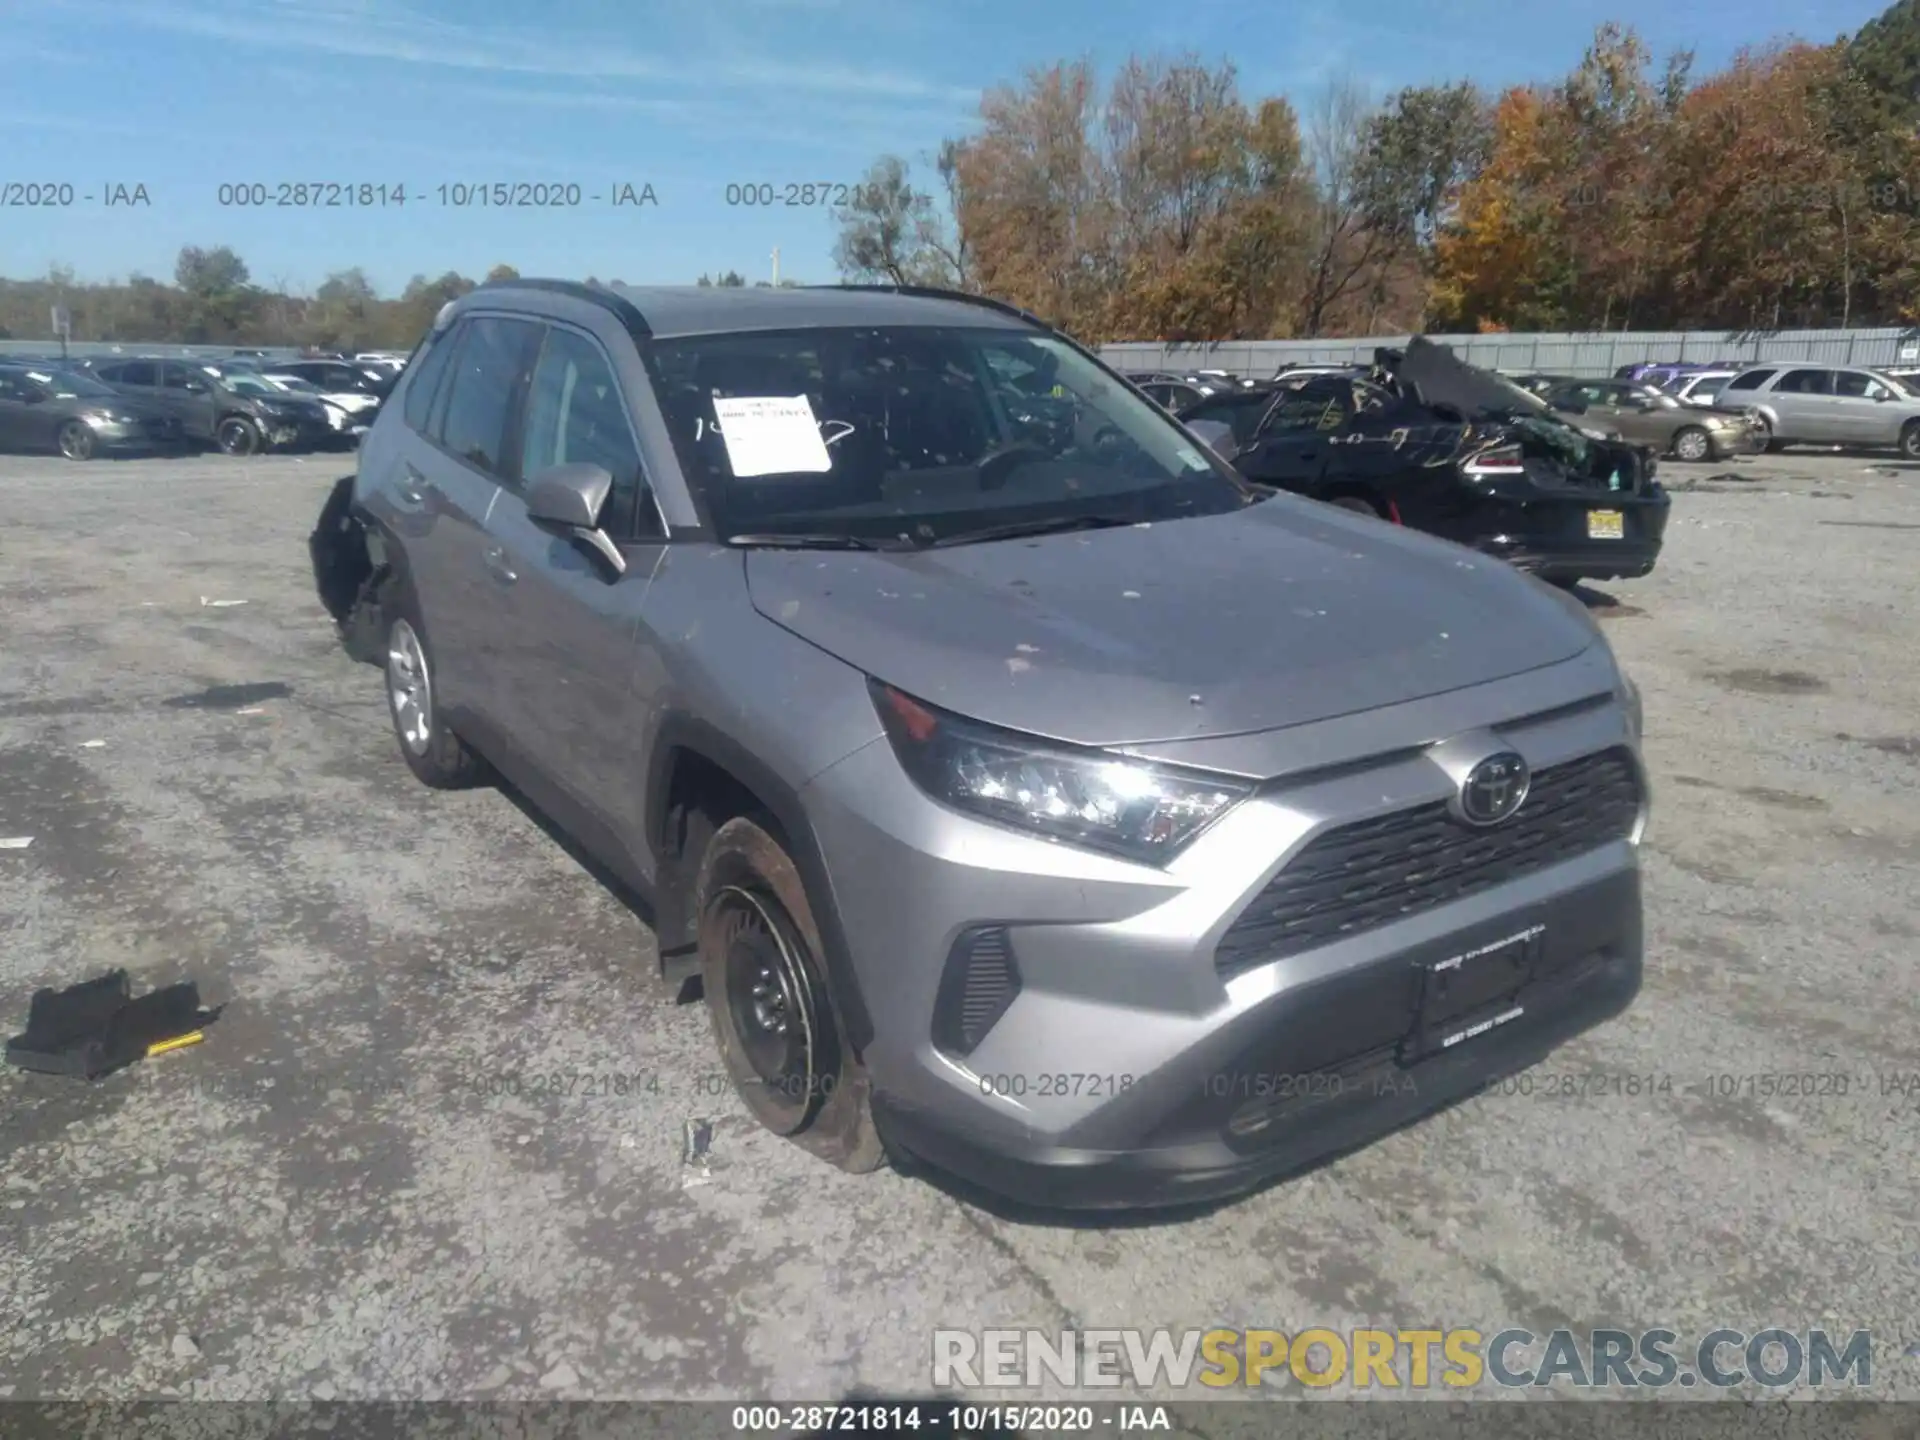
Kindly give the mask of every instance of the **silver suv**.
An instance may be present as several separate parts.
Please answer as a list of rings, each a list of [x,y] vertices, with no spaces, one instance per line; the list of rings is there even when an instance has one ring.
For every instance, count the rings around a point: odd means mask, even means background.
[[[483,286],[444,309],[324,510],[311,545],[317,584],[351,654],[381,666],[401,755],[429,786],[467,785],[495,767],[635,894],[672,985],[703,994],[722,1061],[758,1120],[848,1170],[913,1160],[1046,1207],[1148,1206],[1232,1193],[1384,1133],[1523,1066],[1629,1005],[1641,982],[1639,844],[1647,808],[1638,697],[1579,601],[1453,543],[1248,483],[1092,355],[1027,314],[976,297],[894,288],[636,290],[517,280]]]
[[[1720,408],[1751,408],[1765,426],[1770,449],[1795,443],[1824,443],[1867,448],[1895,447],[1907,458],[1920,460],[1920,395],[1886,374],[1865,368],[1800,366],[1777,363],[1747,369],[1729,380],[1716,399]]]

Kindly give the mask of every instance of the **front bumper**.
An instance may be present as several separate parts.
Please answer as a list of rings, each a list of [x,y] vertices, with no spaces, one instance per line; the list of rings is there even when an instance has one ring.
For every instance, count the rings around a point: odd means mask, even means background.
[[[277,418],[264,419],[261,423],[269,447],[280,450],[310,450],[335,445],[339,433],[325,420],[289,420]]]
[[[1276,959],[1216,966],[1218,942],[1267,883],[1324,831],[1442,799],[1452,783],[1425,753],[1382,759],[1245,802],[1162,871],[1064,847],[964,818],[919,794],[882,740],[858,751],[809,784],[802,797],[829,870],[829,889],[875,1033],[863,1056],[873,1081],[875,1117],[889,1146],[991,1192],[1040,1207],[1095,1208],[1176,1205],[1234,1194],[1376,1138],[1537,1060],[1569,1037],[1625,1009],[1640,986],[1641,908],[1635,831],[1491,887]],[[1537,927],[1539,949],[1519,1016],[1427,1059],[1408,1052],[1422,967]],[[1624,716],[1609,703],[1501,727],[1500,735],[1540,769],[1627,743]],[[1018,978],[995,994],[952,976],[982,932],[993,931]],[[954,1008],[990,1017],[982,1033],[955,1038]],[[1540,710],[1488,709],[1484,725]]]

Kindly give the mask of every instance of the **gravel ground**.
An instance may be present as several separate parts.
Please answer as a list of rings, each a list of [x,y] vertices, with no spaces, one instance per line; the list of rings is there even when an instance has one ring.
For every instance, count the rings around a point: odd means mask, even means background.
[[[754,1127],[719,1079],[703,1010],[665,1000],[645,927],[501,792],[429,793],[400,764],[372,671],[341,656],[311,593],[303,542],[338,460],[0,461],[0,835],[34,838],[0,854],[0,1031],[17,1029],[31,991],[126,965],[139,988],[191,977],[227,1008],[202,1045],[88,1085],[0,1070],[0,1396],[830,1398],[927,1391],[934,1328],[1475,1326],[1874,1331],[1873,1395],[1920,1398],[1920,1219],[1920,1035],[1913,977],[1920,918],[1920,468],[1862,456],[1791,455],[1666,472],[1681,492],[1658,573],[1586,595],[1644,688],[1657,811],[1647,837],[1648,981],[1637,1007],[1517,1082],[1311,1174],[1203,1215],[1122,1227],[1045,1223],[984,1212],[919,1178],[839,1175]],[[707,1160],[683,1163],[684,1130],[712,1124]],[[530,1094],[537,1076],[565,1076],[573,1094]]]

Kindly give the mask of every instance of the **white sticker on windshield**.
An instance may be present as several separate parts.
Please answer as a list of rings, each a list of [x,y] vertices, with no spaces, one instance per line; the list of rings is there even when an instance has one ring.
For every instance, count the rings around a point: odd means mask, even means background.
[[[1192,469],[1206,469],[1210,468],[1201,454],[1190,447],[1182,445],[1176,451],[1177,456],[1186,467]]]
[[[732,471],[736,478],[792,473],[827,473],[833,466],[808,398],[804,394],[786,397],[715,397],[713,405]]]

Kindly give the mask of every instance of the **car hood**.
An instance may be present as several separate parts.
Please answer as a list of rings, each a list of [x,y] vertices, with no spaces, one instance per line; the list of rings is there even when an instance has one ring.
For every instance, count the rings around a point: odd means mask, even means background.
[[[763,616],[872,676],[957,713],[1029,733],[1082,744],[1113,745],[1251,732],[1302,724],[1482,683],[1569,659],[1594,643],[1597,631],[1505,564],[1441,541],[1290,496],[1276,496],[1232,514],[917,552],[751,551],[744,562],[751,601]]]

